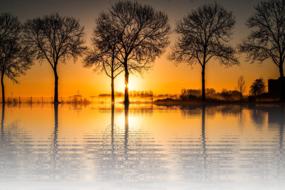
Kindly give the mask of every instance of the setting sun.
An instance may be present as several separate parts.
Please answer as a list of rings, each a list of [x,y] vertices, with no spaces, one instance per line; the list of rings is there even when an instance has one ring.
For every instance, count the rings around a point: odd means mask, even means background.
[[[269,190],[285,190],[285,78],[284,74],[285,56],[285,0],[76,0],[0,0],[0,87],[1,91],[0,136],[0,190],[171,190]]]
[[[142,86],[141,85],[141,81],[142,79],[138,76],[139,77],[133,76],[131,76],[129,81],[128,86],[129,91],[137,91],[144,90]],[[122,76],[120,77],[116,80],[116,85],[115,83],[116,89],[117,92],[122,92],[123,94],[125,87],[124,79]]]

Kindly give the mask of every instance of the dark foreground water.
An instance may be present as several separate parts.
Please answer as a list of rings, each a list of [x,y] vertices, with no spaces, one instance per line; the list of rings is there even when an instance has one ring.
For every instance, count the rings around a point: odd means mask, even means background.
[[[54,109],[52,105],[15,106],[6,106],[2,115],[0,138],[0,189],[7,190],[72,190],[147,189],[160,190],[217,189],[221,190],[264,189],[281,190],[285,189],[285,152],[284,147],[285,107],[274,105],[252,106],[205,106],[165,108],[151,105],[132,105],[126,110],[121,104],[112,109],[107,105],[72,106],[67,104]]]

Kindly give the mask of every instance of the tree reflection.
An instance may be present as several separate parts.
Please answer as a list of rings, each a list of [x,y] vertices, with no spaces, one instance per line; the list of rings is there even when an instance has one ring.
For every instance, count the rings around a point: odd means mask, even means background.
[[[128,157],[128,148],[129,132],[129,104],[124,104],[124,111],[125,121],[124,119],[125,123],[125,127],[124,140],[124,148],[125,158],[127,161]]]
[[[264,126],[266,115],[267,113],[268,117],[268,123],[270,128],[275,127],[273,126],[278,126],[279,130],[279,147],[281,151],[283,148],[284,131],[285,117],[285,109],[284,105],[255,105],[249,107],[251,111],[251,118],[255,123],[261,125],[259,126]]]
[[[53,139],[53,152],[55,153],[57,152],[58,140],[58,104],[54,104],[54,124]]]
[[[202,124],[201,129],[202,129],[201,134],[202,142],[203,158],[204,168],[206,171],[207,166],[206,161],[207,163],[207,158],[206,143],[206,128],[205,124],[206,120],[206,106],[204,105],[202,105],[201,110],[201,126]]]
[[[267,113],[268,111],[268,119],[269,125],[272,127],[275,123],[278,126],[279,130],[279,148],[280,152],[282,151],[283,147],[284,133],[285,115],[285,108],[282,104],[281,106],[277,106],[265,107],[262,109],[265,110]]]
[[[52,134],[53,134],[52,151],[52,169],[55,171],[51,172],[54,174],[52,176],[55,178],[57,174],[56,175],[57,162],[58,146],[58,104],[54,104],[54,130]]]
[[[1,119],[1,134],[3,137],[4,133],[5,121],[5,104],[2,104],[2,108]]]
[[[259,107],[255,105],[252,105],[248,107],[251,109],[250,115],[251,113],[251,118],[253,122],[262,127],[265,123],[266,113],[264,109],[261,108],[263,107]]]
[[[115,139],[114,134],[115,120],[114,122],[115,118],[115,104],[112,104],[111,109],[111,144],[112,158],[114,158],[115,148]]]

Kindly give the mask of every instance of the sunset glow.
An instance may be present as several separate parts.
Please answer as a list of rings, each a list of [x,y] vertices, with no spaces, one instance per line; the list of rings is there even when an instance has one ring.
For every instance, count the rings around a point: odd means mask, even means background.
[[[174,33],[175,22],[196,7],[204,2],[180,0],[182,2],[171,1],[163,2],[157,1],[152,4],[155,8],[160,8],[168,13],[172,30],[170,37],[170,46],[160,57],[155,60],[151,69],[140,74],[131,75],[132,78],[129,85],[130,90],[152,90],[155,94],[164,93],[170,93],[179,94],[183,88],[190,88],[197,89],[201,88],[201,71],[198,65],[192,67],[185,64],[177,66],[174,62],[168,59],[171,48],[174,44],[176,37]],[[5,11],[10,10],[22,20],[39,16],[61,10],[60,14],[75,16],[85,28],[85,34],[84,39],[89,45],[92,32],[95,26],[94,20],[104,9],[109,7],[113,1],[107,2],[95,2],[88,1],[80,4],[75,1],[72,3],[63,3],[59,2],[57,6],[50,6],[46,3],[47,6],[41,6],[39,2],[34,3],[33,8],[26,6],[20,6],[16,3],[4,3],[0,8],[0,10]],[[250,64],[243,55],[239,55],[240,61],[240,66],[226,67],[217,63],[211,63],[207,68],[206,83],[208,88],[214,88],[218,91],[225,89],[235,89],[237,84],[238,76],[243,75],[246,81],[248,93],[250,84],[257,78],[262,77],[266,79],[278,77],[278,69],[274,64],[269,62],[262,64]],[[88,68],[84,68],[81,58],[75,62],[69,59],[66,64],[59,65],[59,89],[61,96],[66,97],[75,94],[78,90],[82,94],[88,97],[109,91],[110,81],[103,73],[95,72]],[[19,77],[19,85],[7,80],[7,96],[52,96],[53,92],[53,77],[48,65],[45,61],[40,64],[35,62],[31,70],[27,71],[26,75]],[[224,1],[219,1],[227,8],[233,11],[237,19],[237,24],[234,28],[234,32],[232,38],[233,45],[236,46],[246,37],[249,32],[244,24],[251,13],[257,0],[253,1],[241,3]],[[116,82],[116,89],[121,92],[124,88],[123,73]],[[36,11],[38,6],[43,7],[40,12]]]
[[[0,6],[0,190],[214,190],[285,190],[285,0],[60,0],[1,0]]]

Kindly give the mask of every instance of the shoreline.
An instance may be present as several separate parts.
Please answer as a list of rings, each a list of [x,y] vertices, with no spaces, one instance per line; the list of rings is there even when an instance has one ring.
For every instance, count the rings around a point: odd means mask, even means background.
[[[197,100],[191,101],[187,101],[176,99],[178,100],[175,99],[171,100],[157,100],[153,102],[154,105],[161,106],[165,106],[169,107],[174,106],[209,106],[236,105],[248,106],[257,105],[285,105],[285,102],[277,101],[235,101],[225,101],[213,100],[203,101]]]

